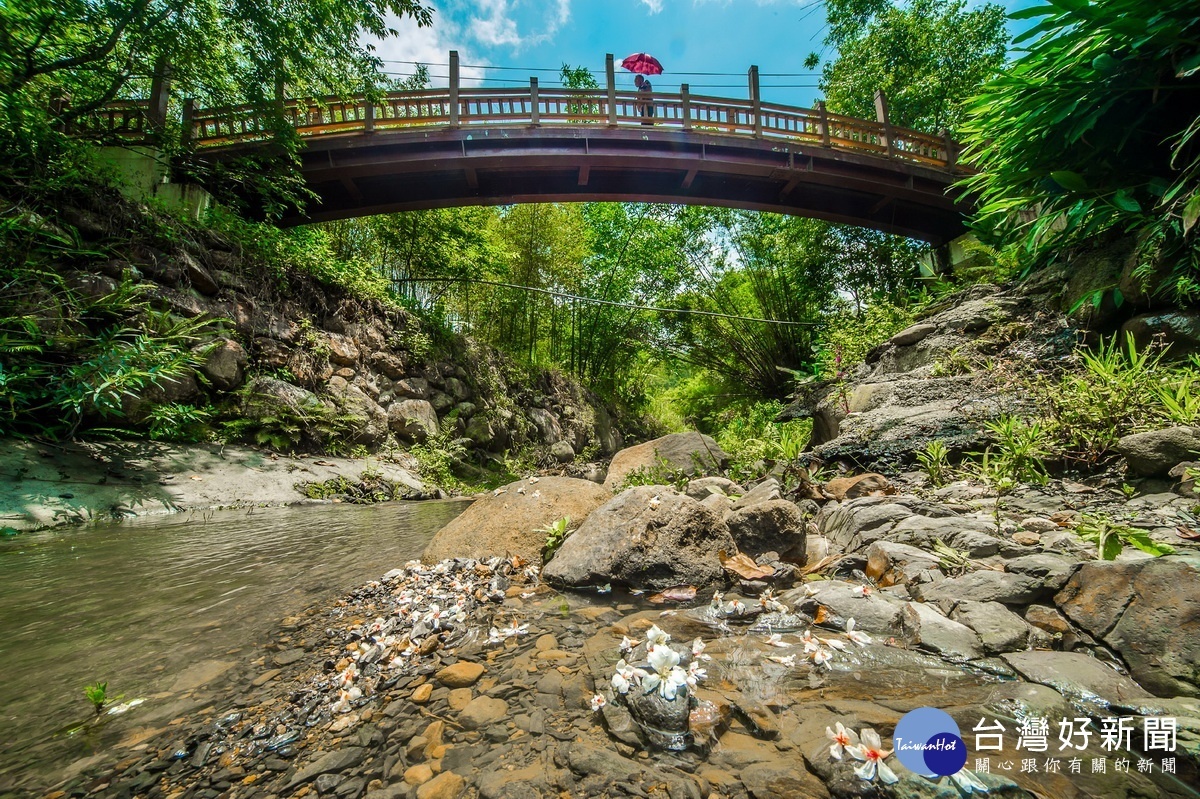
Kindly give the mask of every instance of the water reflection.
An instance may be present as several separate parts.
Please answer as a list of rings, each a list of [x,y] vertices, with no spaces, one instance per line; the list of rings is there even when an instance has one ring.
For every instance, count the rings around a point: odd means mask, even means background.
[[[209,512],[150,518],[60,532],[26,535],[0,545],[0,763],[0,791],[8,790],[50,767],[51,762],[87,752],[85,742],[49,738],[51,732],[87,716],[89,709],[81,689],[89,682],[108,681],[110,693],[132,698],[166,693],[186,667],[204,660],[243,661],[258,655],[258,644],[281,618],[348,589],[418,555],[434,532],[467,506],[460,502],[428,502],[362,506],[338,505],[265,510]]]

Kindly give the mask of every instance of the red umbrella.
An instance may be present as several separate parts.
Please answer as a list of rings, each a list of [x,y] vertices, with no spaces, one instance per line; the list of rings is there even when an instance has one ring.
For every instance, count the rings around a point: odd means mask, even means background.
[[[635,73],[649,75],[658,75],[663,73],[663,68],[661,64],[657,59],[650,55],[645,53],[636,53],[627,57],[621,62],[621,66],[625,69]]]

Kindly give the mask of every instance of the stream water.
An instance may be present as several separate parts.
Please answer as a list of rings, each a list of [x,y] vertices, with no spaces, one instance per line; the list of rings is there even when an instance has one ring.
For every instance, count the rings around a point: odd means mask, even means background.
[[[40,784],[68,764],[102,750],[114,740],[134,733],[144,708],[107,727],[103,739],[54,733],[89,716],[90,708],[82,689],[90,683],[107,680],[109,695],[149,699],[169,709],[174,695],[207,664],[238,663],[260,655],[260,640],[286,616],[333,597],[419,555],[431,536],[467,506],[453,501],[356,506],[334,505],[265,510],[194,513],[27,535],[0,544],[0,796],[21,795],[21,785]]]

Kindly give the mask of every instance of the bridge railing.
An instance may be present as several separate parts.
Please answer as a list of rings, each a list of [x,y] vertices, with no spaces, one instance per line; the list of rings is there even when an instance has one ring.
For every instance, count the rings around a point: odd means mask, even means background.
[[[304,138],[357,135],[416,128],[473,128],[594,124],[611,128],[653,126],[659,129],[706,131],[728,136],[789,141],[896,159],[948,170],[955,170],[957,148],[947,135],[937,136],[889,125],[886,98],[876,93],[877,120],[867,120],[828,113],[821,102],[811,109],[761,102],[756,66],[749,71],[749,99],[694,95],[684,83],[678,93],[619,91],[615,88],[612,55],[607,58],[606,87],[594,89],[542,88],[534,77],[528,87],[496,89],[460,87],[456,52],[451,54],[451,86],[389,93],[369,99],[365,96],[278,100],[265,106],[246,105],[198,110],[192,101],[185,101],[182,122],[184,140],[197,149],[212,149],[267,140],[289,128]],[[162,125],[151,122],[166,111],[166,94],[148,101],[114,102],[74,123],[76,133],[128,142],[150,141]]]
[[[360,134],[419,127],[456,125],[463,128],[592,124],[709,131],[725,135],[789,140],[896,158],[942,168],[953,166],[952,143],[946,138],[828,112],[738,99],[679,93],[653,93],[649,99],[637,92],[614,92],[612,107],[605,91],[531,88],[525,89],[473,89],[459,93],[456,123],[452,123],[450,94],[445,88],[390,93],[373,102],[363,97],[284,101],[280,107],[241,106],[191,111],[185,133],[195,147],[210,148],[264,140],[274,136],[280,119],[302,137]],[[135,108],[115,110],[93,121],[95,129],[139,131]],[[653,117],[642,116],[647,104],[653,108]]]

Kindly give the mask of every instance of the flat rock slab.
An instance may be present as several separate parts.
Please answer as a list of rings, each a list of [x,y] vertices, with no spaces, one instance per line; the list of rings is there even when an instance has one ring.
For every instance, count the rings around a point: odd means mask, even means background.
[[[408,489],[412,498],[429,497],[429,489],[411,473],[398,466],[375,459],[324,457],[317,459],[274,456],[242,446],[211,444],[188,445],[146,441],[70,444],[43,449],[30,442],[0,440],[0,526],[24,530],[111,518],[114,514],[140,516],[199,509],[280,506],[309,501],[294,487],[299,483],[322,482],[341,477],[356,481],[369,468],[384,478]]]
[[[1149,693],[1125,676],[1094,658],[1084,654],[1040,650],[1005,654],[1002,658],[1028,680],[1049,686],[1070,699],[1092,703],[1124,705],[1153,697]]]
[[[191,690],[205,685],[234,667],[235,663],[230,661],[204,660],[193,664],[180,673],[168,689],[173,692],[181,692]]]

